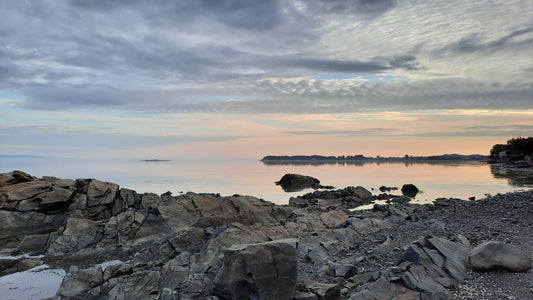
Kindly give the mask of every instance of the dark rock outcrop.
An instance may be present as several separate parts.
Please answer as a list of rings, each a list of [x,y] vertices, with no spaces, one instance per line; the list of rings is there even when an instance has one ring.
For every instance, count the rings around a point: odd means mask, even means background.
[[[462,283],[476,277],[476,272],[467,278],[468,254],[473,268],[477,250],[470,252],[470,241],[481,249],[490,238],[501,235],[507,226],[513,227],[504,238],[528,249],[532,192],[508,199],[504,196],[476,201],[442,199],[432,204],[421,205],[405,203],[408,197],[387,197],[392,203],[374,206],[373,210],[350,210],[377,198],[361,186],[329,191],[317,191],[292,199],[289,205],[280,206],[251,196],[185,193],[177,196],[148,193],[142,194],[93,179],[68,180],[51,177],[36,178],[24,173],[0,174],[0,240],[8,257],[0,257],[0,274],[4,275],[45,264],[69,270],[58,293],[61,299],[198,299],[233,298],[243,295],[260,298],[330,299],[447,299],[451,293],[461,292]],[[499,259],[498,268],[506,261],[532,263],[511,250],[488,255]],[[42,257],[27,257],[21,253],[45,253]],[[519,298],[529,295],[527,291],[518,293]],[[477,216],[476,224],[470,225],[472,216]],[[505,209],[505,219],[499,215]],[[514,232],[523,232],[518,238]]]
[[[285,192],[295,192],[303,190],[309,188],[321,188],[320,182],[321,181],[313,177],[304,175],[296,174],[289,174],[284,175],[279,181],[275,182],[276,185],[280,185]]]
[[[419,192],[419,189],[413,184],[404,184],[401,189],[402,194],[405,196],[411,197],[415,197]]]

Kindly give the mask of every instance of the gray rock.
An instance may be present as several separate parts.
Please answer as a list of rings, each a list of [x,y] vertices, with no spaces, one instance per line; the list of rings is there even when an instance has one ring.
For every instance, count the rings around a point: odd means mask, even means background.
[[[144,270],[146,271],[141,271],[130,274],[123,275],[115,279],[111,279],[107,287],[109,291],[104,299],[126,299],[133,300],[156,299],[159,292],[159,281],[162,275],[157,271],[152,271]]]
[[[93,179],[88,185],[87,190],[87,205],[89,212],[89,216],[98,220],[107,219],[112,215],[112,208],[115,200],[118,194],[119,188],[117,184],[105,182]]]
[[[428,236],[426,240],[432,247],[438,251],[445,257],[444,268],[451,276],[453,278],[459,282],[463,282],[466,277],[467,265],[467,256],[470,249],[460,243],[455,243],[451,241],[441,238]]]
[[[306,287],[317,295],[318,295],[318,299],[329,300],[339,299],[341,289],[339,285],[335,284],[329,284],[316,282],[312,282],[314,283],[306,284]]]
[[[57,293],[57,295],[65,297],[80,297],[85,295],[91,289],[103,283],[103,275],[102,270],[100,266],[96,266],[91,268],[85,269],[79,269],[74,266],[70,268],[68,273],[65,277]]]
[[[26,253],[29,252],[36,252],[40,253],[45,252],[49,237],[49,234],[29,234],[31,235],[26,235],[23,240],[18,246],[17,248],[21,251]]]
[[[194,252],[198,250],[203,246],[206,240],[205,239],[204,230],[200,228],[192,227],[180,234],[170,239],[169,241],[173,246],[177,252],[181,252],[185,251]]]
[[[338,210],[334,210],[322,214],[321,213],[320,218],[324,224],[327,228],[337,228],[346,223],[347,218],[348,220],[348,215],[342,211]]]
[[[82,250],[90,250],[85,248],[90,245],[93,245],[100,241],[103,237],[104,228],[101,222],[84,219],[70,218],[68,221],[64,231],[62,235],[58,237],[55,241],[51,243],[46,253],[47,255],[56,256],[63,255],[67,253]]]
[[[216,277],[213,287],[213,291],[218,295],[225,298],[234,299],[238,299],[242,297],[248,299],[289,299],[294,296],[295,290],[297,267],[297,255],[296,248],[297,240],[293,239],[281,240],[256,244],[238,245],[230,248],[224,252],[223,266],[219,271]]]
[[[502,270],[513,272],[527,272],[531,267],[532,261],[524,251],[512,245],[497,241],[489,241],[474,247],[468,256],[468,260],[471,267],[475,270],[483,271]]]
[[[354,230],[361,234],[371,232],[376,232],[380,230],[381,229],[386,228],[391,225],[386,220],[374,218],[366,218],[362,219],[358,218],[349,218],[347,221]]]
[[[297,291],[294,296],[293,300],[317,300],[319,299],[317,295],[315,293],[304,291]]]
[[[320,180],[310,176],[301,175],[297,174],[289,174],[284,175],[275,185],[280,185],[285,192],[295,192],[303,190],[303,189],[316,187],[320,185]]]

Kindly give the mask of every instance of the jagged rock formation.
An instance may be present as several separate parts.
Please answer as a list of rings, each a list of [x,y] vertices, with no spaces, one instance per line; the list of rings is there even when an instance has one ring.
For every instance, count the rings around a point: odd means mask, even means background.
[[[482,244],[472,250],[468,238],[450,230],[451,223],[434,218],[453,208],[452,216],[467,209],[470,202],[443,198],[433,205],[411,205],[399,201],[393,204],[376,206],[370,211],[354,211],[349,209],[376,199],[363,187],[349,187],[339,190],[314,192],[291,200],[289,206],[279,206],[250,196],[185,193],[179,196],[137,193],[114,184],[91,179],[68,180],[50,177],[36,178],[22,172],[0,174],[0,242],[13,253],[43,253],[45,257],[0,259],[0,273],[7,274],[45,264],[66,268],[68,272],[57,294],[62,299],[94,298],[101,299],[217,299],[243,298],[256,299],[286,298],[301,299],[391,299],[395,297],[399,299],[445,299],[450,297],[450,289],[457,289],[465,279],[470,264],[479,269],[478,259],[491,244]],[[528,256],[505,244],[504,251],[490,256],[502,258],[488,268],[502,268],[502,262],[521,262],[520,267],[511,270],[528,270]]]

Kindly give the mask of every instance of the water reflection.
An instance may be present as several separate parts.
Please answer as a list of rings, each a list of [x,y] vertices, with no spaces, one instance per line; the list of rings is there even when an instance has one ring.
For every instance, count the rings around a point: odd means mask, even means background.
[[[378,166],[383,165],[397,165],[402,164],[407,167],[417,165],[431,165],[454,166],[476,165],[485,164],[485,162],[474,160],[455,161],[441,160],[402,160],[382,160],[371,159],[367,160],[341,161],[329,161],[325,160],[321,161],[317,160],[282,160],[270,161],[263,160],[262,163],[267,166],[321,166],[325,165],[342,166],[355,166],[376,165]]]
[[[523,187],[530,187],[533,183],[533,171],[530,170],[514,169],[509,168],[504,165],[500,164],[494,164],[489,167],[494,178],[507,179],[508,184],[512,186]]]

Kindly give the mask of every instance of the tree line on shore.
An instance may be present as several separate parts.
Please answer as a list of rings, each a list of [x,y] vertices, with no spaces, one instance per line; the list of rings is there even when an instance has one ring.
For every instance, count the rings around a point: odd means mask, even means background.
[[[507,141],[506,144],[496,144],[491,148],[490,153],[490,159],[508,159],[512,161],[522,160],[526,158],[526,156],[531,156],[533,153],[533,137],[528,137],[526,138],[522,137],[515,137],[517,138],[512,138]]]

